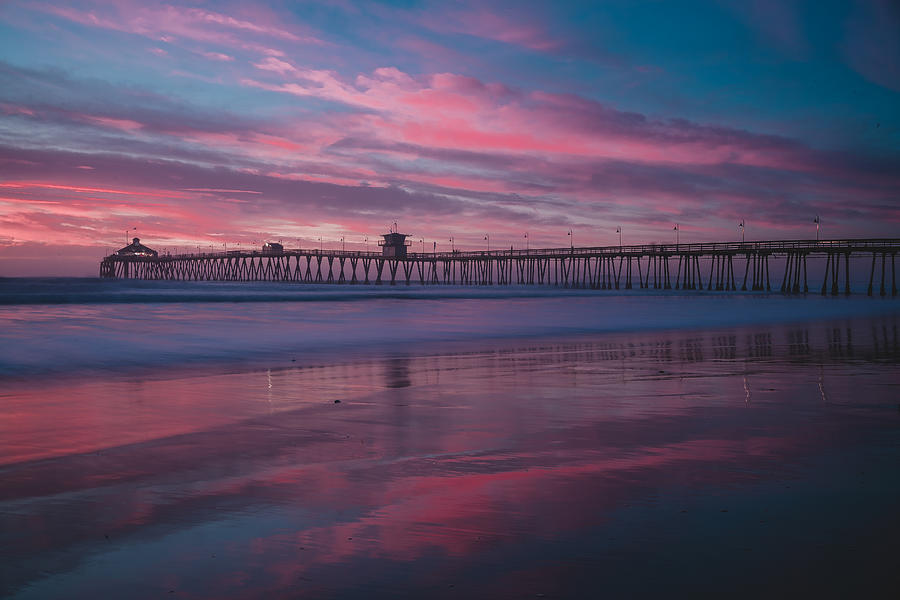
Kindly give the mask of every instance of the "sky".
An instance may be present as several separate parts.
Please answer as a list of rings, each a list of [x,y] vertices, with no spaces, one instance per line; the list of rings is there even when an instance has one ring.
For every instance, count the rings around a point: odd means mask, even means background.
[[[160,252],[249,248],[277,239],[290,246],[364,249],[393,224],[430,247],[476,249],[526,246],[548,247],[618,245],[618,226],[625,243],[670,242],[677,222],[682,242],[738,240],[741,219],[748,239],[814,239],[817,214],[825,238],[898,237],[900,208],[900,5],[889,0],[851,2],[762,0],[543,2],[349,2],[48,2],[0,1],[0,275],[97,275],[99,259],[135,235]]]

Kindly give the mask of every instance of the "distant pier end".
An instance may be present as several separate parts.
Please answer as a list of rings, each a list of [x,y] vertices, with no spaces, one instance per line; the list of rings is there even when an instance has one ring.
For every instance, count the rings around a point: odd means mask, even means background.
[[[140,239],[134,236],[132,243],[120,249],[111,255],[103,259],[100,270],[100,276],[104,278],[138,278],[143,271],[139,267],[133,266],[140,263],[134,261],[141,261],[158,259],[158,252],[140,243]]]
[[[115,255],[119,256],[146,257],[150,256],[154,257],[158,256],[158,252],[140,243],[140,239],[138,237],[134,237],[132,243],[117,251]]]

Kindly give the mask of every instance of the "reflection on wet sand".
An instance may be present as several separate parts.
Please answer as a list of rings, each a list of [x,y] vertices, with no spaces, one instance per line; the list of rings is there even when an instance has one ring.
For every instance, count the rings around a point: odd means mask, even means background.
[[[900,525],[893,500],[900,491],[900,413],[896,410],[900,352],[895,321],[802,327],[614,336],[484,344],[430,357],[403,355],[336,365],[290,366],[189,378],[116,380],[19,385],[4,393],[0,434],[0,561],[2,591],[15,597],[513,597],[601,597],[677,595],[858,595],[899,586],[893,567]]]
[[[392,358],[385,360],[385,385],[389,388],[402,388],[409,387],[412,383],[410,377],[410,368],[411,358],[406,356]]]

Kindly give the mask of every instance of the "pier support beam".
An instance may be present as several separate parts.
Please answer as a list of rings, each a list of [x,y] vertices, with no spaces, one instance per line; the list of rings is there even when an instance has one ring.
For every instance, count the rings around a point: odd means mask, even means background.
[[[848,296],[851,294],[850,281],[850,269],[849,265],[850,253],[848,252],[844,254],[845,274],[845,295]]]

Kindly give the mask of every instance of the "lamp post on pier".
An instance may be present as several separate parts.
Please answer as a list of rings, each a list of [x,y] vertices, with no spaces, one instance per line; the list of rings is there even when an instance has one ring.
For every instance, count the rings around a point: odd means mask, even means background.
[[[739,227],[741,234],[741,243],[744,244],[745,240],[745,222],[743,218],[740,222]]]
[[[341,241],[342,252],[344,252],[345,248],[345,239],[343,235],[342,235],[340,239]]]
[[[453,253],[455,252],[454,239],[452,235],[449,239],[449,240],[451,244],[451,253]]]
[[[620,250],[621,252],[623,246],[622,241],[622,228],[621,226],[617,226],[616,231],[619,237],[619,240]]]
[[[679,233],[680,229],[679,228],[679,224],[676,223],[674,226],[675,235],[676,239],[676,246],[680,245],[679,244]]]
[[[817,214],[814,219],[814,222],[816,226],[816,239],[817,243],[819,241],[820,225],[820,218]]]
[[[490,252],[490,238],[489,234],[486,234],[483,239],[487,241],[487,251]]]
[[[574,251],[574,238],[573,231],[571,228],[566,235],[570,238],[570,248],[573,253]]]
[[[525,232],[524,236],[526,243],[526,254],[529,250],[529,243],[528,232]]]

